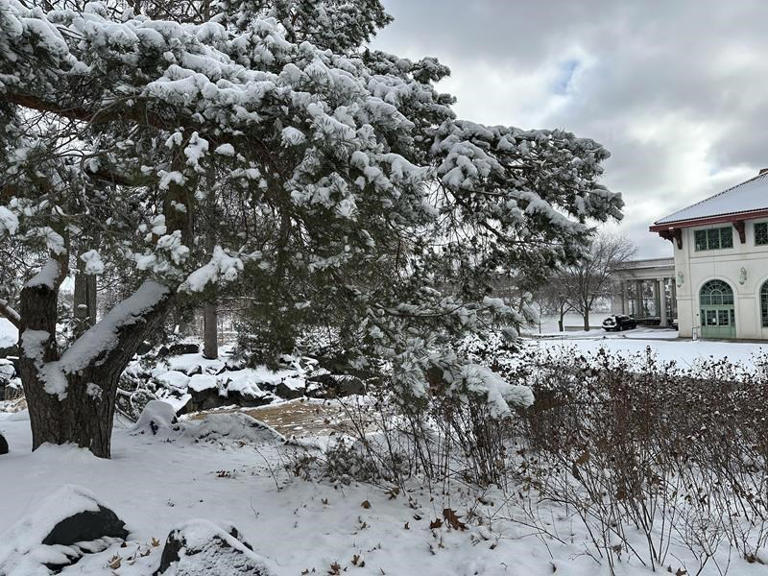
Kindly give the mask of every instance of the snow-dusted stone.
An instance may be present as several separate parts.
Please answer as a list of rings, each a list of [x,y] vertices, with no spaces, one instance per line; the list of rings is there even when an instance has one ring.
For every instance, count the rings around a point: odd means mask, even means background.
[[[0,358],[4,359],[9,357],[18,355],[18,347],[15,345],[4,347],[0,347]]]
[[[191,392],[200,392],[211,389],[217,389],[217,379],[215,375],[205,374],[195,374],[190,377],[188,386]]]
[[[294,388],[290,386],[284,382],[279,382],[275,388],[274,393],[281,398],[290,400],[300,398],[304,396],[304,390],[298,388]]]
[[[188,354],[198,354],[200,350],[200,346],[195,343],[185,343],[184,342],[180,343],[172,344],[169,348],[169,352],[171,356],[176,356]]]
[[[190,378],[184,372],[173,370],[158,374],[155,378],[164,387],[181,391],[186,391]]]
[[[66,485],[53,492],[41,501],[37,508],[0,535],[0,574],[12,576],[17,575],[47,574],[49,569],[58,570],[79,560],[84,554],[103,551],[117,541],[124,541],[128,534],[123,521],[110,509],[105,506],[91,492],[76,486]]]
[[[366,391],[364,383],[359,378],[347,375],[323,374],[311,377],[308,381],[306,395],[315,398],[329,398],[344,397],[352,395],[364,395]]]
[[[202,420],[189,422],[187,430],[195,439],[203,441],[218,441],[225,440],[255,444],[281,444],[286,442],[285,437],[270,426],[241,412],[231,412],[233,413],[208,414]]]
[[[140,417],[135,426],[133,428],[131,432],[141,434],[156,435],[160,432],[169,432],[177,421],[174,407],[170,404],[161,400],[151,400],[144,408]]]
[[[275,572],[269,561],[253,552],[250,546],[238,539],[237,529],[227,531],[206,520],[193,520],[171,531],[163,549],[160,566],[154,575],[161,576],[274,576]]]
[[[8,454],[9,450],[9,448],[8,444],[6,440],[2,434],[0,434],[0,455]]]

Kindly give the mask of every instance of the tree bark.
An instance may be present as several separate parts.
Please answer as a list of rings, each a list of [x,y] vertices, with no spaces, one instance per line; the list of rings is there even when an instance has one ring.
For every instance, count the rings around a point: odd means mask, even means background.
[[[585,308],[584,313],[583,311],[584,330],[588,332],[589,330],[590,332],[590,312],[589,308]]]
[[[76,321],[76,334],[78,335],[84,332],[96,323],[97,309],[97,279],[95,275],[86,275],[83,268],[85,263],[79,262],[78,270],[75,276],[74,295],[74,317]]]
[[[218,325],[217,306],[216,302],[206,303],[203,309],[204,330],[204,337],[203,356],[208,359],[218,359]]]
[[[55,330],[57,315],[58,286],[32,283],[25,286],[21,293],[20,372],[29,410],[33,439],[33,451],[45,443],[61,444],[72,443],[88,449],[96,456],[106,458],[111,457],[111,438],[118,379],[141,342],[160,325],[173,300],[173,291],[165,289],[162,295],[135,315],[131,315],[116,323],[122,313],[117,307],[98,324],[82,335],[81,339],[89,338],[88,343],[105,344],[95,337],[101,336],[100,324],[115,325],[114,339],[95,353],[88,356],[85,366],[73,373],[60,366],[62,357],[56,347]],[[64,391],[51,385],[66,382]]]

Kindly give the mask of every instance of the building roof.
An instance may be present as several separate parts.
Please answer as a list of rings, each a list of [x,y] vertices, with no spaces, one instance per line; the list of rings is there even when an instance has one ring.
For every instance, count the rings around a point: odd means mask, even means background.
[[[768,214],[768,171],[746,181],[663,218],[653,224],[652,230],[664,228],[671,228],[673,224],[682,227],[695,225],[702,220],[708,221],[713,219],[742,216],[759,217]]]
[[[640,270],[649,269],[670,268],[674,268],[675,263],[673,258],[658,258],[648,259],[630,260],[622,263],[617,266],[617,269],[622,270]]]

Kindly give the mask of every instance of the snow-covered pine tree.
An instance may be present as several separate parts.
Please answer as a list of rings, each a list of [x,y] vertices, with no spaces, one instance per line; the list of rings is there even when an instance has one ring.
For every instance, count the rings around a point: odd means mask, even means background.
[[[597,184],[607,152],[598,144],[560,131],[527,131],[455,121],[451,97],[437,92],[433,84],[449,72],[433,58],[415,62],[364,49],[361,44],[390,19],[376,1],[201,3],[206,11],[184,23],[158,19],[145,3],[134,0],[135,13],[92,1],[81,10],[30,8],[17,0],[0,3],[0,171],[0,233],[51,255],[44,266],[22,289],[19,314],[9,311],[20,329],[22,377],[29,404],[34,444],[74,442],[108,458],[117,378],[139,344],[178,298],[253,275],[281,279],[273,293],[285,309],[344,309],[345,318],[354,320],[365,342],[394,361],[396,380],[405,394],[426,394],[425,373],[438,365],[446,382],[500,404],[530,399],[485,371],[468,368],[447,347],[456,336],[496,317],[519,323],[520,315],[486,292],[490,275],[536,259],[555,264],[580,254],[590,233],[589,221],[620,217],[621,197]],[[70,345],[61,347],[56,337],[58,291],[74,254],[87,255],[91,273],[100,273],[105,265],[133,271],[127,297]],[[203,213],[215,219],[217,244],[212,249],[198,233]]]

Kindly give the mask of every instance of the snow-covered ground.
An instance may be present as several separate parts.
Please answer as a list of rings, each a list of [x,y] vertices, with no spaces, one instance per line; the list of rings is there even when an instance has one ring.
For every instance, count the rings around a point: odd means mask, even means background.
[[[68,447],[44,447],[32,454],[28,414],[0,412],[0,430],[10,442],[11,454],[0,457],[0,544],[15,524],[39,508],[41,500],[61,485],[72,484],[90,491],[125,520],[131,533],[127,547],[113,546],[106,551],[88,556],[62,574],[148,576],[158,567],[163,541],[172,528],[195,518],[236,525],[257,552],[277,565],[276,575],[327,574],[454,576],[487,575],[601,575],[610,573],[584,553],[588,534],[564,509],[547,509],[542,513],[562,542],[542,536],[524,525],[525,515],[498,493],[479,501],[476,494],[459,485],[442,494],[414,485],[409,493],[395,493],[367,484],[342,485],[297,478],[285,467],[295,449],[268,438],[262,440],[210,434],[210,430],[231,431],[232,426],[217,413],[218,422],[183,419],[180,431],[156,436],[136,434],[123,425],[113,431],[113,460],[99,460],[86,451]],[[677,333],[646,329],[613,334],[597,331],[526,340],[527,347],[595,352],[602,347],[618,353],[644,353],[649,346],[661,359],[689,363],[708,356],[746,362],[765,348],[757,344],[670,340]],[[295,402],[281,415],[280,404],[248,411],[252,416],[279,422],[285,432],[302,434],[317,445],[327,443],[333,411],[321,412],[322,402]],[[432,521],[442,517],[444,508],[454,509],[468,524],[467,531],[429,527]],[[734,556],[728,573],[749,576],[765,573],[765,565],[747,563]],[[623,564],[619,573],[625,576],[652,575],[647,568]],[[119,569],[110,568],[116,554],[123,559]],[[706,576],[718,573],[713,565],[701,573]],[[201,442],[199,431],[204,429],[209,439]],[[292,414],[300,414],[301,421],[292,422]],[[684,566],[676,560],[672,572]],[[674,553],[684,559],[684,549]]]
[[[15,345],[18,339],[18,332],[14,325],[10,321],[5,318],[0,317],[0,348],[6,348]]]
[[[524,327],[521,331],[525,334],[535,335],[544,334],[558,333],[558,316],[542,315],[538,323],[533,325]],[[564,326],[569,333],[575,330],[580,330],[583,326],[583,319],[581,315],[569,313],[564,316]],[[590,314],[590,326],[596,329],[600,328],[604,319],[611,315],[606,312],[596,312]]]
[[[0,414],[0,428],[7,437],[14,452],[0,458],[0,511],[0,536],[15,523],[35,510],[42,498],[61,485],[72,484],[88,489],[126,521],[131,534],[127,548],[113,547],[64,570],[62,574],[149,575],[158,567],[163,541],[171,528],[190,519],[201,518],[237,526],[259,554],[273,560],[279,568],[278,575],[335,574],[331,568],[336,562],[344,573],[366,575],[468,576],[473,575],[549,575],[554,572],[589,576],[598,572],[594,562],[580,554],[580,547],[549,543],[556,557],[551,559],[546,547],[523,527],[498,519],[481,528],[469,522],[470,530],[430,529],[429,522],[442,517],[444,507],[453,507],[462,518],[470,507],[487,518],[501,514],[501,499],[492,506],[483,506],[473,497],[456,491],[444,499],[423,489],[397,495],[369,485],[335,485],[297,479],[282,469],[287,450],[277,445],[221,441],[211,444],[184,437],[168,443],[159,437],[135,436],[123,427],[114,431],[112,460],[99,460],[83,450],[67,447],[44,447],[31,454],[31,439],[26,414]],[[124,558],[121,569],[113,572],[107,565],[116,553]],[[140,552],[134,564],[127,562],[140,546]],[[154,537],[161,546],[151,546]]]
[[[595,353],[601,349],[623,355],[644,355],[649,348],[659,361],[665,362],[674,361],[681,367],[692,366],[698,361],[704,359],[727,359],[731,362],[751,366],[757,356],[768,353],[768,345],[751,342],[733,342],[702,340],[696,341],[677,339],[677,331],[646,328],[637,329],[618,333],[607,333],[603,331],[577,332],[527,339],[525,345],[542,350],[564,351],[575,350],[585,353]]]

